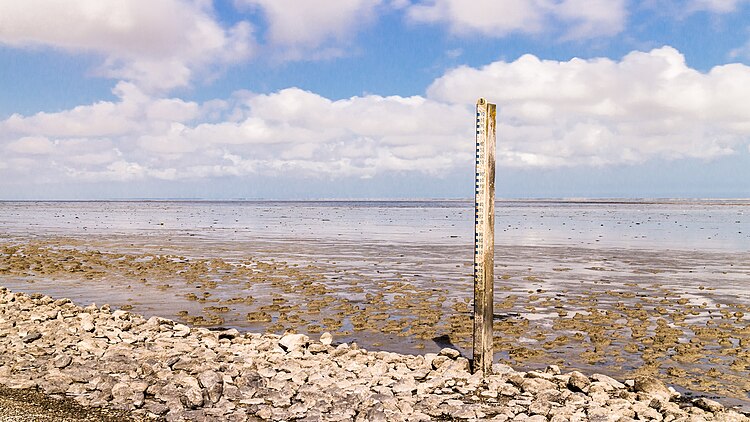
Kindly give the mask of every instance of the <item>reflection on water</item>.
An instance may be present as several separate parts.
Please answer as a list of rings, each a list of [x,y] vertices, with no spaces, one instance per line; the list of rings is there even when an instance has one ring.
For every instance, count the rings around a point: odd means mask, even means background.
[[[110,235],[193,236],[206,240],[235,241],[264,239],[371,242],[403,244],[441,244],[465,246],[471,242],[473,229],[472,204],[466,201],[329,202],[0,202],[0,223],[4,235],[80,235],[85,233]],[[586,245],[600,247],[655,249],[744,251],[750,250],[750,200],[673,201],[658,202],[601,202],[499,201],[496,210],[496,237],[499,244],[519,246]]]

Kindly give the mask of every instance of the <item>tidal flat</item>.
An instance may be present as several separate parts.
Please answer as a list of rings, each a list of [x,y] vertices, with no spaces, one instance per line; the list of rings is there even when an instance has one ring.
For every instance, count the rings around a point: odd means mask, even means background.
[[[0,202],[0,284],[12,290],[70,298],[80,305],[95,303],[173,319],[195,326],[236,328],[242,331],[280,333],[293,331],[314,336],[330,331],[338,342],[355,342],[366,349],[421,354],[453,346],[470,358],[472,293],[471,250],[473,215],[470,203],[458,201],[413,202]],[[750,407],[750,201],[660,201],[593,202],[516,201],[498,203],[496,230],[495,339],[496,359],[522,371],[556,364],[567,371],[598,372],[621,379],[653,374],[686,394],[719,398],[725,405]]]

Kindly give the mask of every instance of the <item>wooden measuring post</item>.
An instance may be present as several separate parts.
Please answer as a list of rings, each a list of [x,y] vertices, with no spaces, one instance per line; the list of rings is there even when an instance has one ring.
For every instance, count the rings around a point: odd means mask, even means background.
[[[482,371],[485,376],[491,373],[493,361],[493,305],[494,283],[494,220],[495,174],[496,122],[496,105],[488,103],[483,97],[477,101],[476,110],[475,223],[474,256],[474,319],[473,342],[473,372]]]

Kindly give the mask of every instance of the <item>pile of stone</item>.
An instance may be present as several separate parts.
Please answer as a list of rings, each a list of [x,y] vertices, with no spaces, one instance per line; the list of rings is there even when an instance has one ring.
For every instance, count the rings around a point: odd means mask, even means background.
[[[128,410],[139,417],[170,420],[341,420],[370,421],[427,420],[568,421],[585,420],[608,421],[650,420],[662,421],[750,421],[747,417],[705,397],[689,402],[659,380],[647,377],[621,382],[599,373],[590,377],[577,372],[563,374],[553,365],[542,371],[518,372],[505,365],[494,364],[494,374],[485,378],[469,372],[469,361],[451,348],[417,357],[387,352],[369,352],[352,344],[333,345],[331,335],[326,333],[316,342],[301,334],[278,335],[241,333],[234,329],[218,331],[191,327],[158,317],[147,318],[103,305],[80,308],[68,300],[16,293],[0,287],[0,382],[12,388],[38,388],[48,394],[72,397],[80,404]]]

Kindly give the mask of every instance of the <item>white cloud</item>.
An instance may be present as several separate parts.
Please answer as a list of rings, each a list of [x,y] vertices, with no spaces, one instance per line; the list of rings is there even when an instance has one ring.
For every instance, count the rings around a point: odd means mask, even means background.
[[[353,177],[370,177],[392,171],[413,171],[431,174],[439,174],[456,167],[459,162],[471,162],[472,143],[471,112],[466,106],[437,103],[421,97],[392,97],[370,96],[334,101],[298,88],[291,88],[265,95],[241,93],[225,101],[214,100],[201,105],[176,99],[161,99],[148,96],[130,84],[120,83],[115,91],[119,98],[112,102],[104,101],[56,113],[40,113],[29,116],[14,115],[0,123],[0,159],[5,175],[1,179],[11,182],[21,174],[29,181],[97,180],[178,179],[256,174],[271,175],[296,173],[301,176]],[[35,159],[34,172],[27,169],[29,157]]]
[[[349,45],[352,35],[375,19],[377,14],[377,7],[381,5],[382,0],[320,0],[312,1],[280,0],[234,0],[241,6],[258,8],[262,10],[268,24],[266,39],[276,48],[283,47],[284,58],[291,59],[329,58],[345,54],[343,47]]]
[[[13,153],[17,153],[23,155],[43,155],[52,153],[54,150],[54,145],[48,138],[41,136],[31,136],[29,137],[23,137],[8,143],[7,150]]]
[[[167,180],[192,180],[204,177],[255,175],[339,178],[350,177],[366,178],[395,172],[443,175],[473,165],[473,104],[480,95],[498,103],[498,156],[503,166],[547,167],[641,163],[651,159],[712,158],[744,150],[750,138],[750,110],[744,103],[750,96],[750,67],[740,64],[718,66],[705,73],[689,68],[680,53],[669,46],[648,52],[632,52],[620,60],[601,59],[553,61],[526,55],[512,62],[495,62],[481,68],[459,67],[433,82],[426,96],[403,97],[370,95],[334,100],[294,87],[263,95],[240,91],[227,98],[198,103],[149,95],[132,84],[121,82],[114,90],[117,98],[58,112],[11,116],[0,123],[0,183],[57,181],[162,179]]]
[[[112,92],[120,99],[118,102],[102,101],[90,105],[78,106],[69,110],[52,113],[41,112],[27,117],[15,114],[0,123],[0,133],[14,133],[35,136],[68,137],[110,137],[150,131],[155,127],[169,126],[173,122],[184,122],[197,118],[199,111],[198,104],[177,99],[156,99],[149,96],[131,83],[119,82]]]
[[[556,165],[638,163],[657,157],[671,159],[687,157],[711,158],[732,153],[750,138],[750,109],[744,106],[742,99],[750,95],[750,67],[739,64],[717,66],[705,74],[688,67],[682,55],[670,46],[646,52],[632,52],[619,61],[604,59],[575,59],[565,62],[539,59],[532,55],[525,55],[513,62],[495,62],[481,68],[462,67],[453,70],[434,82],[428,91],[428,98],[442,102],[471,103],[481,95],[499,104],[499,155],[509,165],[528,165],[551,166]]]
[[[417,22],[434,23],[446,23],[452,32],[464,35],[477,34],[492,37],[502,37],[514,32],[529,33],[538,33],[560,25],[565,26],[565,36],[569,38],[584,38],[614,35],[623,30],[627,15],[625,0],[564,0],[560,1],[544,0],[477,0],[469,2],[458,0],[424,0],[409,7],[407,14],[410,19]]]
[[[728,13],[736,11],[736,10],[741,3],[746,3],[748,0],[690,0],[687,5],[687,9],[689,12],[702,11],[707,11],[715,13]]]
[[[624,29],[627,16],[626,4],[625,0],[564,0],[555,5],[552,13],[558,20],[568,23],[569,27],[566,36],[570,38],[590,38],[600,36],[611,36],[619,33]]]
[[[188,85],[198,72],[209,71],[215,66],[247,58],[253,48],[250,24],[243,22],[225,30],[212,16],[211,3],[203,0],[162,0],[155,2],[147,0],[79,0],[70,2],[38,0],[26,0],[19,2],[0,2],[0,45],[23,48],[36,47],[52,47],[78,53],[93,53],[105,58],[98,72],[105,76],[135,82],[144,90],[164,90]]]

